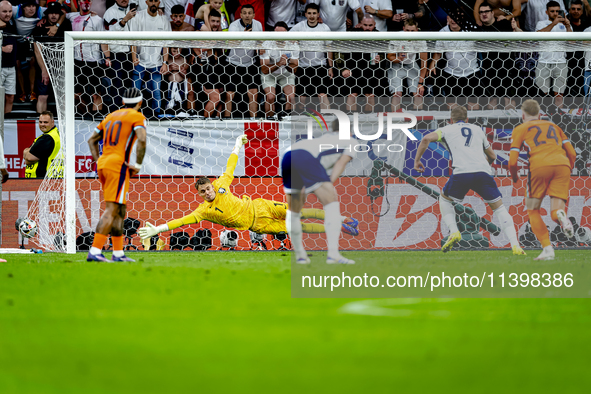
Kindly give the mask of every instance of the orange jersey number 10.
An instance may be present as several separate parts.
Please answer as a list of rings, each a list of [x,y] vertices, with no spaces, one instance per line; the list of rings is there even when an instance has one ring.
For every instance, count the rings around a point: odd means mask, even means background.
[[[111,146],[116,146],[118,143],[121,131],[122,126],[122,122],[119,120],[115,121],[109,121],[106,125],[106,132],[104,141]],[[116,134],[114,133],[116,129]]]

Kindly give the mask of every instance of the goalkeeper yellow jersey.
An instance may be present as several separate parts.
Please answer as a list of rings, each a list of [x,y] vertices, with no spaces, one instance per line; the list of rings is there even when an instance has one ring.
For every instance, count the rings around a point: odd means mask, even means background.
[[[171,229],[179,227],[183,225],[195,223],[205,220],[227,227],[234,228],[238,230],[246,230],[250,228],[254,221],[254,211],[251,199],[246,195],[239,198],[230,191],[230,187],[234,178],[233,174],[237,164],[238,158],[237,154],[231,154],[227,164],[227,168],[223,175],[212,183],[213,186],[216,191],[216,198],[211,202],[204,201],[195,211],[181,219],[169,222],[169,228]]]

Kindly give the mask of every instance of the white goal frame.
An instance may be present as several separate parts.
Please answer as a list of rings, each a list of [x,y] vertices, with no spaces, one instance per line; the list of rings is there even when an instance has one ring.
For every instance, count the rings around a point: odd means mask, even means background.
[[[415,41],[523,41],[521,48],[527,48],[528,42],[545,41],[560,41],[572,43],[583,41],[591,41],[591,33],[521,32],[403,32],[365,32],[361,33],[343,32],[328,32],[321,35],[308,32],[250,32],[246,35],[242,32],[82,32],[65,32],[65,118],[62,123],[66,128],[60,132],[65,136],[64,151],[65,161],[64,165],[65,197],[65,217],[66,253],[76,253],[76,236],[75,131],[74,58],[74,40],[106,42],[120,40],[157,42],[158,41],[244,41],[243,48],[252,47],[252,43],[260,43],[266,41],[370,41],[406,42]],[[413,48],[405,48],[407,52]],[[539,51],[538,47],[531,51]],[[503,52],[501,47],[498,52]]]

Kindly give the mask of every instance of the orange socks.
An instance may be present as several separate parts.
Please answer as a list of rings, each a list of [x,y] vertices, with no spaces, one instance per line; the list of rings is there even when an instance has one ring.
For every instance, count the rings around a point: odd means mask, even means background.
[[[557,217],[557,211],[559,210],[552,210],[551,213],[551,219],[555,222],[559,223],[560,224]]]
[[[123,251],[123,235],[121,236],[112,236],[113,247],[113,251]]]
[[[539,210],[527,210],[532,230],[536,237],[540,241],[543,248],[551,245],[549,234],[548,230],[540,214]],[[555,216],[555,212],[552,212],[553,219]]]
[[[95,234],[92,247],[96,247],[97,249],[102,250],[103,247],[108,237],[109,236],[105,235],[99,233],[95,233]]]

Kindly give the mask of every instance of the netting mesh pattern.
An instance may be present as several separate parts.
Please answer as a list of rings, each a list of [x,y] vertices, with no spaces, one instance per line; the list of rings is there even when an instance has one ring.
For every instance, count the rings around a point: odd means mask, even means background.
[[[61,150],[48,169],[46,176],[40,185],[35,198],[30,207],[27,216],[35,221],[38,225],[38,245],[49,251],[65,252],[65,183],[63,177],[64,154],[66,134],[61,132]],[[51,83],[53,87],[57,104],[57,115],[56,124],[59,130],[65,130],[65,84],[64,43],[36,43],[39,49],[49,72]]]
[[[521,121],[520,105],[525,98],[536,97],[542,105],[543,117],[559,125],[571,139],[578,155],[572,178],[568,211],[582,236],[565,240],[551,219],[548,198],[542,203],[542,212],[556,246],[587,246],[586,229],[591,228],[589,131],[587,125],[589,109],[585,76],[587,42],[505,42],[303,41],[297,42],[204,40],[151,42],[151,64],[134,64],[129,53],[110,53],[111,65],[76,61],[75,86],[75,158],[69,162],[76,168],[76,236],[95,230],[102,208],[102,194],[86,141],[106,114],[119,108],[122,89],[133,86],[140,88],[146,101],[142,112],[148,117],[148,147],[141,176],[131,181],[127,210],[129,218],[158,225],[190,213],[202,203],[193,185],[199,176],[219,177],[224,170],[236,137],[246,133],[250,141],[241,153],[231,190],[234,194],[285,202],[279,169],[281,153],[306,130],[311,118],[330,106],[352,117],[356,112],[363,134],[375,134],[379,128],[379,114],[412,113],[418,121],[410,130],[417,141],[397,131],[390,141],[384,136],[372,142],[372,149],[359,153],[336,184],[343,215],[359,219],[360,236],[343,235],[340,246],[344,249],[400,248],[407,249],[437,249],[449,231],[442,222],[435,194],[441,191],[451,172],[451,157],[442,145],[432,144],[424,157],[426,172],[420,175],[413,170],[413,159],[422,136],[447,124],[451,108],[461,104],[469,109],[469,122],[482,126],[498,157],[493,166],[495,179],[524,246],[538,246],[528,225],[525,204],[525,183],[513,188],[507,169],[511,132]],[[457,216],[461,231],[475,235],[471,247],[508,247],[508,239],[479,226],[481,219],[496,223],[491,210],[477,195],[469,194],[463,203],[472,209]],[[214,247],[221,247],[218,237],[224,227],[206,222],[177,229],[191,236],[201,229],[212,229]],[[54,88],[62,89],[64,78],[61,60],[48,60]],[[64,216],[57,210],[46,219],[57,226],[40,243],[52,245]],[[37,202],[45,202],[64,190],[60,180],[47,180],[47,195]],[[307,249],[324,249],[326,245],[322,234],[305,235]],[[247,231],[239,231],[238,249],[254,247]],[[289,241],[268,236],[268,248],[289,247]],[[143,248],[138,237],[132,229],[128,233],[129,247]],[[63,90],[58,91],[59,117],[62,121],[64,108]],[[136,44],[148,48],[145,41],[109,41],[104,44]],[[307,207],[322,208],[314,196],[310,196]],[[524,154],[520,160],[522,176],[528,172]],[[160,236],[170,249],[170,232]],[[334,117],[324,114],[325,129]],[[53,59],[61,52],[51,48]],[[547,62],[549,57],[556,55],[558,61]],[[324,122],[313,121],[316,129]]]

